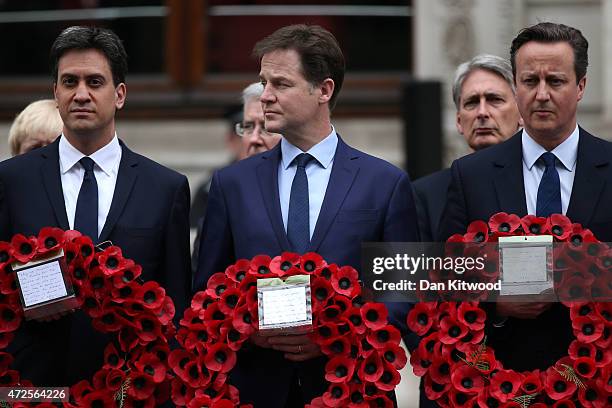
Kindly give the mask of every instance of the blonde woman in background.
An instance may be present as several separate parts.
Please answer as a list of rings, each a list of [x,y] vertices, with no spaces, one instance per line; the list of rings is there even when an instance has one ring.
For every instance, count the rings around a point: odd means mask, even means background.
[[[17,115],[11,126],[9,133],[8,142],[12,156],[25,153],[31,150],[50,144],[62,133],[63,123],[58,111],[56,102],[51,99],[46,99],[33,102]]]

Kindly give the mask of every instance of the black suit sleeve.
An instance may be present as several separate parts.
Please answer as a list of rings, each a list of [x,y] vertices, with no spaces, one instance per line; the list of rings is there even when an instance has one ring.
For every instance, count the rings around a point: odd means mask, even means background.
[[[420,242],[433,242],[433,232],[431,228],[430,216],[427,203],[427,198],[426,194],[421,194],[417,188],[414,188],[414,195],[416,207],[420,237]]]
[[[208,199],[208,204],[200,239],[197,271],[194,277],[193,292],[204,289],[210,276],[217,272],[221,272],[225,271],[226,267],[235,262],[234,248],[232,234],[226,201],[220,180],[219,174],[217,171],[213,177]]]
[[[164,260],[161,271],[167,293],[173,298],[176,310],[176,316],[181,316],[185,308],[190,297],[191,279],[189,238],[189,223],[190,193],[187,179],[183,175],[183,180],[177,187],[174,194],[173,201],[165,233],[165,253]]]
[[[0,241],[10,241],[11,237],[10,219],[9,206],[7,201],[6,190],[6,186],[4,180],[2,179],[2,175],[0,175]]]
[[[456,233],[465,234],[467,227],[467,208],[463,188],[461,170],[458,161],[454,161],[451,167],[452,178],[449,186],[445,208],[440,223],[438,236],[442,242],[446,241],[450,236]]]

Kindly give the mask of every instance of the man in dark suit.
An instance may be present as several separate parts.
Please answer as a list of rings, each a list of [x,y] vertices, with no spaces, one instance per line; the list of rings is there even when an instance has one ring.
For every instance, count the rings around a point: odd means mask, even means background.
[[[524,129],[505,142],[455,161],[452,166],[452,180],[448,194],[448,200],[440,227],[442,239],[454,233],[464,233],[469,222],[476,220],[487,220],[496,212],[503,211],[521,216],[528,214],[547,216],[553,213],[565,213],[571,220],[591,229],[601,241],[612,240],[612,222],[609,211],[612,201],[612,144],[591,135],[577,125],[576,114],[578,102],[582,99],[586,83],[587,54],[588,42],[577,29],[560,24],[540,23],[522,30],[512,42],[511,57],[519,110],[524,121]],[[497,303],[490,319],[496,321],[495,327],[489,327],[489,343],[506,366],[519,370],[546,368],[566,353],[572,333],[566,308],[558,304],[535,301],[528,303]]]
[[[336,40],[330,33],[318,26],[297,25],[282,28],[258,43],[254,49],[261,62],[260,76],[264,89],[260,99],[263,106],[266,130],[282,134],[283,138],[275,148],[237,163],[216,173],[213,178],[200,249],[200,261],[195,283],[195,290],[204,288],[209,277],[240,258],[251,258],[258,254],[278,255],[285,251],[303,253],[314,251],[322,255],[327,261],[360,269],[360,243],[364,241],[416,241],[418,236],[415,209],[409,180],[406,174],[388,163],[351,148],[337,134],[330,121],[330,114],[342,85],[344,73],[344,59]],[[255,407],[277,408],[302,406],[325,391],[324,369],[325,361],[318,347],[303,335],[266,337],[256,335],[250,340],[255,346],[240,357],[230,380],[239,387],[242,401],[253,402]]]
[[[191,277],[189,263],[189,187],[185,177],[129,150],[117,137],[115,130],[115,112],[123,107],[126,95],[125,75],[127,71],[127,56],[119,38],[110,30],[88,27],[70,27],[62,32],[54,43],[51,52],[55,99],[64,124],[62,135],[53,144],[0,163],[0,239],[9,240],[13,234],[36,235],[43,226],[56,226],[65,230],[76,229],[91,237],[95,243],[109,240],[123,249],[124,256],[132,259],[143,267],[142,279],[159,281],[173,299],[179,314],[184,308],[190,292]],[[16,363],[23,376],[38,385],[69,385],[77,379],[89,378],[101,365],[104,341],[93,333],[86,319],[86,328],[80,321],[84,313],[78,312],[47,323],[34,321],[26,323],[15,342]]]
[[[473,151],[477,151],[505,140],[512,136],[519,128],[521,121],[516,104],[515,91],[510,63],[506,59],[493,55],[481,54],[459,65],[456,70],[452,90],[452,94],[456,109],[456,126],[459,133],[465,138],[466,142]],[[412,182],[415,190],[421,240],[425,242],[436,242],[439,224],[446,201],[447,190],[451,180],[451,169],[444,169]]]

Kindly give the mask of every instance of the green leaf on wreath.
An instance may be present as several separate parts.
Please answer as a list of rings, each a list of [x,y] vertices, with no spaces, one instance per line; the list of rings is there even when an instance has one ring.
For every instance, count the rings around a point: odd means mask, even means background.
[[[119,408],[123,408],[125,401],[127,397],[127,393],[130,387],[131,381],[131,379],[128,375],[121,385],[120,389],[115,393],[115,394],[114,398],[117,402],[118,400]]]
[[[581,381],[574,370],[571,366],[565,364],[561,364],[561,366],[565,368],[564,369],[563,371],[559,370],[555,367],[554,368],[565,380],[572,382],[578,386],[579,388],[586,389],[586,388],[585,384]]]
[[[528,408],[533,402],[539,393],[535,393],[533,394],[523,395],[518,397],[512,398],[512,401],[516,402],[521,405],[521,408]]]

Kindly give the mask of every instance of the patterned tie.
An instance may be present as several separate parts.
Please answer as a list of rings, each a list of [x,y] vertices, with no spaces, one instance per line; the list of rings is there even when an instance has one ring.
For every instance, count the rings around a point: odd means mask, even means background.
[[[98,187],[94,172],[94,161],[88,157],[84,157],[78,161],[85,170],[84,176],[78,196],[75,217],[74,228],[83,234],[89,236],[95,244],[98,239]]]
[[[290,199],[288,212],[287,233],[288,239],[294,252],[301,254],[305,253],[310,242],[309,213],[309,202],[308,181],[305,169],[309,162],[314,159],[310,154],[302,153],[297,156],[294,160],[297,164],[297,170],[291,186]]]
[[[555,165],[556,157],[553,153],[545,152],[540,156],[540,160],[544,163],[546,167],[538,188],[537,197],[536,215],[542,217],[548,217],[553,214],[562,212],[560,186],[560,180],[558,172]]]

